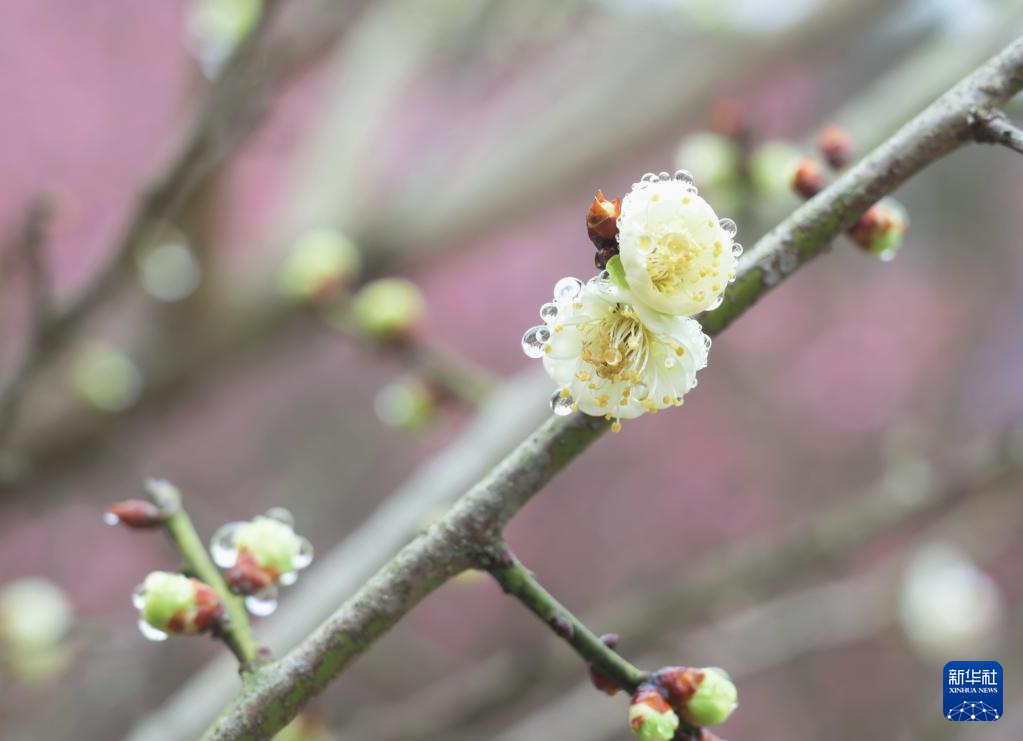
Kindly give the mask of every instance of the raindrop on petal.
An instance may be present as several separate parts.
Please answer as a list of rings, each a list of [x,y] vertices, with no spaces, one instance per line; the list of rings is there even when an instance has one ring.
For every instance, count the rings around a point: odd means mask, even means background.
[[[691,185],[695,182],[692,174],[688,170],[680,169],[675,172],[674,178],[676,181]]]
[[[661,181],[669,181],[672,179],[672,175],[668,171],[663,171],[659,173],[658,178]]]
[[[567,416],[573,411],[574,399],[569,395],[563,395],[560,389],[551,396],[550,402],[550,406],[554,414],[558,416]]]
[[[215,564],[222,568],[231,568],[237,563],[238,550],[234,541],[236,530],[243,523],[237,522],[230,522],[219,528],[211,539],[210,548],[211,554]]]
[[[642,383],[638,383],[632,387],[632,397],[639,401],[642,401],[648,398],[650,392],[648,386]]]
[[[645,173],[640,180],[641,183],[647,183],[656,182],[658,178],[657,174],[651,173]]]
[[[716,309],[721,306],[724,301],[724,294],[722,293],[709,305],[707,306],[706,311],[711,311]]]
[[[112,512],[105,512],[103,515],[103,520],[105,524],[112,526],[116,526],[120,522],[120,518]]]
[[[544,346],[549,340],[551,335],[549,327],[540,325],[533,327],[526,331],[522,338],[521,345],[523,351],[526,356],[532,358],[540,358],[544,353]]]
[[[703,342],[705,350],[710,351],[712,344],[712,338],[707,335],[703,335]]]
[[[255,594],[247,596],[245,600],[246,609],[253,615],[261,617],[267,616],[273,613],[276,609],[278,605],[277,598],[277,590],[275,586],[270,586]]]
[[[303,569],[307,567],[312,563],[314,555],[313,547],[309,540],[304,537],[300,539],[300,544],[298,552],[294,557],[292,562],[295,569]]]
[[[145,602],[145,589],[144,584],[138,584],[132,592],[132,603],[135,608],[139,610],[143,609]]]
[[[154,627],[141,618],[139,618],[137,624],[140,631],[147,640],[158,642],[165,641],[168,637],[167,633]]]
[[[540,310],[540,318],[546,322],[551,321],[557,317],[559,311],[557,305],[553,303],[545,303]]]
[[[664,359],[663,364],[664,368],[670,370],[674,368],[677,363],[675,358],[669,356]]]
[[[557,282],[554,288],[554,298],[559,301],[566,302],[573,301],[580,293],[582,289],[582,282],[573,277],[564,277]]]
[[[737,232],[737,225],[731,218],[723,218],[719,220],[719,225],[723,231],[731,237],[734,237]]]
[[[743,246],[739,243],[735,242],[732,246],[732,253],[734,257],[739,258],[743,253]]]
[[[294,526],[294,517],[290,510],[279,506],[277,507],[272,507],[266,511],[266,517],[276,520],[290,526]]]

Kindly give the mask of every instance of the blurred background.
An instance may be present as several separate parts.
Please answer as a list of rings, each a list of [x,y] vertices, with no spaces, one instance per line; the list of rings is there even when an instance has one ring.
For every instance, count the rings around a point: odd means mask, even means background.
[[[138,495],[144,476],[166,476],[180,487],[201,534],[283,504],[318,551],[314,564],[256,629],[276,653],[294,644],[546,416],[551,385],[518,341],[561,276],[595,273],[583,216],[597,189],[619,197],[645,172],[687,167],[718,213],[735,218],[747,247],[800,202],[788,187],[793,166],[823,124],[840,123],[861,155],[1023,29],[1023,4],[990,0],[572,0],[555,4],[538,0],[199,0],[174,2],[5,0],[0,36],[0,625],[0,736],[6,739],[194,739],[238,686],[231,658],[211,639],[143,640],[129,594],[151,569],[176,569],[177,555],[162,534],[107,528],[100,515],[108,502]],[[896,260],[881,262],[844,240],[766,299],[715,342],[710,366],[683,409],[642,419],[603,439],[545,489],[508,529],[509,543],[545,584],[598,632],[619,632],[623,654],[642,665],[723,665],[739,683],[742,705],[720,733],[726,739],[1023,738],[1023,599],[1020,482],[1023,471],[1023,255],[1020,244],[1023,163],[1007,150],[973,145],[931,167],[895,194],[913,220]],[[438,590],[315,702],[286,738],[382,740],[629,739],[625,702],[589,688],[583,665],[549,631],[484,577],[469,573]],[[941,717],[941,669],[948,660],[994,658],[1005,667],[1006,718],[966,732]]]

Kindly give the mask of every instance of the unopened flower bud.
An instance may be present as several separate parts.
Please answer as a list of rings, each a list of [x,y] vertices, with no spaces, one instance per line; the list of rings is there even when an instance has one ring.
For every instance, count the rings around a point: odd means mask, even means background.
[[[814,160],[808,157],[803,157],[796,168],[792,180],[792,189],[803,198],[809,200],[824,188],[824,179],[820,168]]]
[[[621,212],[621,199],[607,200],[602,191],[598,190],[593,202],[588,210],[586,219],[587,231],[589,237],[597,249],[598,253],[610,251],[610,254],[617,254],[617,239],[618,231],[617,220]]]
[[[589,673],[591,681],[596,688],[607,695],[613,696],[622,690],[622,687],[616,682],[594,666],[590,664],[589,669]],[[606,646],[612,650],[616,648],[619,642],[619,635],[611,633],[600,636],[601,641]]]
[[[142,392],[142,377],[138,368],[130,358],[118,348],[108,343],[93,341],[85,344],[74,354],[70,369],[70,378],[73,388],[85,402],[102,412],[115,413],[124,411],[136,402]]]
[[[374,405],[377,416],[384,424],[406,432],[418,431],[430,425],[437,418],[438,406],[437,393],[428,385],[416,377],[409,377],[387,385],[377,393]]]
[[[352,316],[358,328],[367,335],[387,339],[397,338],[410,332],[422,317],[425,311],[425,302],[419,289],[410,281],[397,278],[388,278],[374,281],[363,287],[354,297],[351,307]]]
[[[885,261],[893,259],[901,244],[908,225],[908,216],[900,204],[892,199],[886,199],[869,208],[849,231],[850,238],[865,251]]]
[[[737,689],[724,670],[715,667],[699,669],[683,667],[666,667],[656,673],[655,678],[659,685],[664,689],[671,704],[689,724],[697,726],[717,725],[725,721],[737,706]]]
[[[269,614],[271,604],[276,605],[276,588],[278,584],[289,585],[297,581],[297,572],[311,564],[313,556],[312,546],[307,539],[296,534],[293,529],[291,513],[281,508],[274,508],[248,522],[234,522],[224,525],[215,533],[211,542],[211,553],[216,564],[228,570],[226,579],[233,592],[260,599],[247,601],[247,605],[259,614]],[[262,602],[267,612],[258,612]]]
[[[799,149],[789,141],[776,140],[766,142],[752,152],[749,162],[749,173],[752,184],[762,194],[773,197],[778,197],[791,193],[793,175],[800,162],[802,155]]]
[[[280,290],[288,299],[301,303],[323,304],[332,300],[344,286],[357,277],[361,266],[361,258],[358,249],[343,233],[328,229],[313,229],[299,236],[284,263],[280,275]]]
[[[66,593],[57,585],[49,580],[37,577],[25,577],[0,586],[0,638],[7,650],[39,649],[54,645],[62,641],[70,628],[73,616],[72,606]]]
[[[162,524],[161,513],[157,506],[145,500],[131,499],[114,503],[109,506],[104,514],[104,521],[110,525],[122,524],[132,529],[148,529],[158,527]]]
[[[655,688],[649,685],[642,685],[633,696],[628,715],[629,724],[638,741],[672,741],[680,723],[678,715],[670,707],[662,694]]]
[[[210,630],[223,614],[223,608],[215,591],[202,581],[179,574],[157,571],[149,574],[142,585],[135,590],[134,601],[141,614],[141,619],[146,626],[140,625],[145,635],[160,640],[167,634],[193,635]]]
[[[817,137],[817,146],[823,157],[833,169],[841,169],[849,163],[853,152],[853,144],[850,135],[842,128],[836,125],[828,125],[821,129]]]

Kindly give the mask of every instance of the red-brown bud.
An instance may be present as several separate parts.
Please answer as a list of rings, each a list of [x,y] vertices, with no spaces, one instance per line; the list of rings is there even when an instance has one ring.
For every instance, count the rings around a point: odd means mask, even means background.
[[[161,512],[155,504],[144,500],[130,499],[111,504],[107,509],[104,515],[104,521],[111,525],[121,524],[134,529],[148,529],[159,527],[162,522]]]
[[[665,667],[654,673],[654,678],[658,685],[664,689],[672,706],[681,708],[695,692],[704,678],[704,674],[701,670],[684,667]]]
[[[599,251],[613,249],[617,255],[617,236],[618,232],[617,219],[621,212],[621,199],[607,200],[602,191],[598,191],[588,211],[586,219],[587,231],[590,238]]]
[[[239,551],[235,565],[228,570],[226,579],[231,590],[236,593],[246,595],[255,594],[276,583],[279,574],[272,568],[260,565],[252,553],[244,548]]]
[[[824,179],[820,168],[814,160],[808,157],[802,157],[793,175],[792,182],[793,190],[803,198],[808,200],[821,191],[824,186]]]
[[[824,158],[833,169],[840,169],[849,163],[853,152],[853,146],[852,139],[846,131],[837,125],[828,125],[821,129],[817,137],[817,146]]]
[[[607,695],[613,696],[623,689],[620,685],[601,671],[592,665],[589,665],[589,673],[591,681],[596,688]],[[601,635],[600,639],[603,644],[612,650],[616,648],[620,640],[619,635],[612,633]]]

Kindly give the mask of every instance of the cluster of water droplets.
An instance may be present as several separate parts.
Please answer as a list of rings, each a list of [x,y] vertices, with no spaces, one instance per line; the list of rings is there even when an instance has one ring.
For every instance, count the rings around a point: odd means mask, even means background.
[[[556,283],[553,292],[554,301],[543,304],[538,314],[545,324],[533,326],[524,333],[521,344],[525,356],[535,359],[541,358],[549,351],[552,334],[552,326],[557,320],[561,312],[561,307],[576,300],[583,291],[583,282],[573,277],[564,277]],[[562,416],[569,415],[573,411],[574,400],[566,391],[558,390],[551,397],[550,406],[555,415]],[[599,275],[592,280],[598,280]]]
[[[245,606],[250,613],[257,616],[268,616],[276,610],[278,603],[278,584],[282,586],[290,586],[297,582],[299,571],[312,564],[314,553],[312,545],[308,539],[299,536],[299,549],[292,561],[293,571],[283,573],[278,576],[276,584],[272,584],[253,594],[245,596]],[[217,530],[211,539],[210,550],[214,563],[221,568],[230,569],[237,564],[239,550],[236,541],[237,530],[246,523],[240,521],[227,523]],[[265,516],[293,527],[294,517],[290,511],[282,507],[273,507],[266,511]]]

